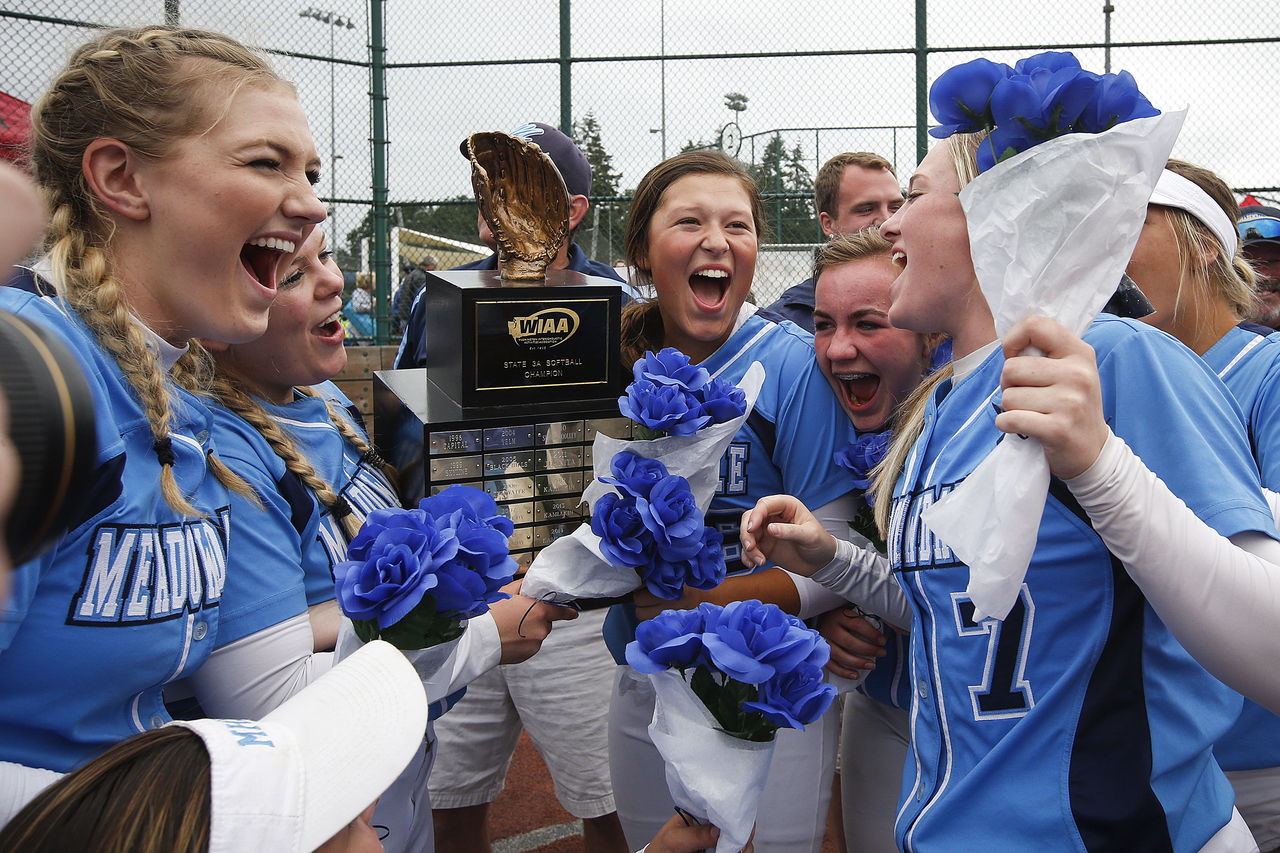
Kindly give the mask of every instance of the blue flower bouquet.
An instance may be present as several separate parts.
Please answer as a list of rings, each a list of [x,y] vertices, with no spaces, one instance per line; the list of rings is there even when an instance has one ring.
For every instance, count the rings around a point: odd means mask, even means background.
[[[720,533],[704,524],[704,516],[718,483],[720,458],[751,410],[764,378],[763,366],[754,362],[737,386],[717,379],[677,350],[670,348],[647,354],[633,366],[633,380],[619,400],[620,411],[635,422],[638,440],[622,440],[598,433],[593,444],[594,479],[582,496],[591,507],[591,521],[542,550],[527,572],[521,591],[527,596],[561,602],[579,599],[614,599],[644,585],[659,598],[678,599],[686,585],[708,590],[724,580],[724,566]]]
[[[638,627],[635,640],[626,647],[626,658],[631,667],[650,676],[656,695],[655,713],[648,732],[663,757],[667,784],[677,806],[721,829],[717,851],[739,851],[750,839],[759,801],[767,779],[775,734],[779,728],[802,729],[828,711],[837,690],[824,681],[822,669],[829,658],[829,646],[815,631],[773,605],[748,599],[723,606],[704,603],[691,610],[668,610]]]
[[[373,510],[349,545],[348,560],[335,566],[336,597],[343,613],[351,620],[356,637],[365,642],[380,638],[405,651],[426,650],[410,656],[424,678],[437,671],[463,636],[467,619],[485,613],[490,603],[509,597],[500,589],[511,581],[517,565],[508,552],[508,539],[513,529],[512,521],[499,514],[493,498],[479,489],[455,485],[421,501],[416,508]]]
[[[1000,337],[1032,313],[1047,316],[1082,335],[1115,290],[1139,237],[1149,199],[1180,129],[1186,112],[1158,113],[1127,73],[1100,75],[1085,71],[1071,53],[1049,51],[1021,60],[1013,67],[980,59],[948,69],[931,86],[929,105],[942,126],[930,132],[940,138],[959,132],[989,131],[978,152],[982,173],[961,191],[974,268]],[[972,569],[967,591],[979,613],[1003,619],[1015,601],[1034,547],[1050,473],[1038,440],[1003,440],[959,487],[924,512],[923,519]]]

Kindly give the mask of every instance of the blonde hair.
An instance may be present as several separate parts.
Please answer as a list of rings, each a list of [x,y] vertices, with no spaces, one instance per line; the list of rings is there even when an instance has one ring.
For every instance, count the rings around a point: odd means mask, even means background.
[[[1201,321],[1201,310],[1207,300],[1222,299],[1237,321],[1252,310],[1256,285],[1256,274],[1239,249],[1231,256],[1208,228],[1195,216],[1178,208],[1162,207],[1177,247],[1179,266],[1179,278],[1174,310],[1175,320],[1186,311],[1192,313],[1197,326]],[[1238,219],[1239,211],[1230,189],[1222,179],[1210,170],[1180,160],[1170,159],[1165,168],[1193,182],[1224,211],[1234,226]],[[1182,299],[1189,272],[1191,293],[1189,301]]]
[[[207,130],[221,119],[238,89],[249,83],[282,83],[261,58],[228,37],[209,32],[161,27],[111,30],[77,49],[52,85],[32,107],[31,163],[51,214],[46,246],[59,296],[70,304],[113,358],[136,393],[154,438],[154,449],[161,466],[160,487],[167,505],[186,515],[201,515],[182,493],[173,474],[173,455],[169,431],[172,414],[167,378],[192,391],[202,390],[212,369],[207,352],[194,340],[167,377],[147,345],[142,328],[132,320],[127,290],[115,276],[110,257],[113,223],[90,187],[81,166],[85,150],[95,139],[114,138],[145,158],[162,157],[178,139]],[[254,491],[211,453],[207,455],[209,469],[223,485],[251,499]],[[226,99],[213,111],[201,96],[215,85],[226,91]]]
[[[952,376],[952,364],[947,364],[923,380],[901,405],[896,418],[893,441],[883,461],[872,471],[876,523],[881,535],[887,537],[894,487],[912,448],[922,432],[927,402],[939,384]],[[947,146],[961,189],[978,175],[976,156],[979,146],[986,135],[985,131],[973,134],[954,134],[942,143]]]
[[[286,466],[315,496],[318,502],[338,520],[349,540],[358,533],[362,519],[356,516],[348,502],[321,477],[287,432],[250,393],[239,379],[221,370],[213,381],[211,391],[213,397],[256,429]],[[330,419],[343,438],[377,466],[382,460],[354,427],[342,416],[333,402],[325,398],[324,402]],[[320,397],[310,387],[296,387],[297,392],[308,397]]]

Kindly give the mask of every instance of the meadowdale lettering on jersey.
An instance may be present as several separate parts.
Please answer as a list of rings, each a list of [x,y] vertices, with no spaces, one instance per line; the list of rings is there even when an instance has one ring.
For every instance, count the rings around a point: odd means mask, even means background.
[[[953,551],[922,522],[921,513],[957,487],[959,482],[928,487],[919,491],[896,496],[893,503],[887,540],[891,563],[898,567],[895,571],[912,571],[952,567],[962,565]]]
[[[95,626],[127,625],[162,621],[218,605],[225,584],[229,527],[229,507],[218,509],[212,517],[192,519],[165,525],[101,525],[94,531],[81,588],[72,602],[68,624]]]

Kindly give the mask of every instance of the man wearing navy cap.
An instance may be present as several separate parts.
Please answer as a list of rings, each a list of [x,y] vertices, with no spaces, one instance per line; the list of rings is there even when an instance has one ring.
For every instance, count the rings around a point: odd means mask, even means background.
[[[600,853],[624,853],[628,850],[616,812],[609,774],[607,716],[616,666],[603,641],[602,625],[606,609],[585,612],[543,645],[536,662],[496,667],[469,684],[466,696],[435,723],[436,757],[429,782],[437,849],[457,853],[481,853],[490,849],[487,828],[488,807],[503,787],[508,766],[522,728],[529,734],[552,776],[557,798],[568,813],[582,820],[584,849]],[[550,125],[529,122],[511,133],[537,145],[550,157],[563,178],[570,195],[569,234],[549,268],[566,268],[621,283],[625,295],[632,293],[612,267],[586,257],[571,235],[588,211],[592,172],[587,159],[569,137]],[[415,301],[395,367],[421,367],[425,362],[425,298]],[[497,253],[457,269],[497,269]],[[480,238],[493,249],[496,242],[482,216],[477,219]]]
[[[1280,209],[1266,206],[1241,207],[1237,226],[1244,256],[1253,266],[1257,274],[1257,293],[1254,312],[1249,319],[1272,328],[1280,329]]]
[[[570,195],[569,234],[548,269],[570,269],[589,275],[606,278],[622,283],[626,295],[632,298],[635,294],[611,266],[586,257],[581,248],[572,241],[574,232],[587,213],[591,186],[591,166],[573,140],[554,127],[535,121],[516,128],[511,134],[538,145],[552,160],[564,181]],[[394,366],[398,369],[421,367],[426,364],[425,341],[425,302],[420,292],[412,306]],[[454,269],[497,269],[496,242],[483,216],[478,216],[479,239],[496,252],[485,259],[458,266]],[[463,157],[467,156],[465,139],[460,146]]]

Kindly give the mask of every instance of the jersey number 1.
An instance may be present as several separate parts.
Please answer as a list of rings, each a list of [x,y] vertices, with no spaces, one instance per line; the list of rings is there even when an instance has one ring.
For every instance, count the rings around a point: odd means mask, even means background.
[[[1033,627],[1034,605],[1027,586],[1023,584],[1014,605],[1003,621],[988,617],[976,622],[974,618],[975,609],[971,599],[961,593],[953,594],[957,630],[961,637],[987,636],[987,652],[982,683],[968,687],[975,719],[1005,719],[1021,717],[1035,705],[1031,684],[1024,677],[1026,658]]]

